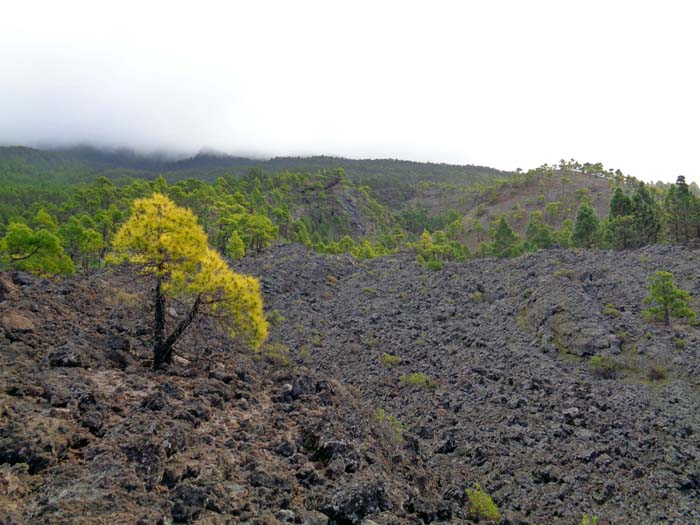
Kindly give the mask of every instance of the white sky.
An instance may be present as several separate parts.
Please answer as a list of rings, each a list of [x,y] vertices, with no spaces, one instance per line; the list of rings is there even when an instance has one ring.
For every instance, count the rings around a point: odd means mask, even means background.
[[[486,165],[504,169],[528,168],[563,158],[602,163],[644,179],[674,180],[679,173],[699,182],[700,106],[700,3],[691,1],[443,1],[318,1],[176,2],[139,1],[101,2],[8,0],[2,3],[0,39],[0,143],[33,145],[82,143],[192,153],[205,147],[230,153],[268,155],[333,154],[354,157],[386,157]]]

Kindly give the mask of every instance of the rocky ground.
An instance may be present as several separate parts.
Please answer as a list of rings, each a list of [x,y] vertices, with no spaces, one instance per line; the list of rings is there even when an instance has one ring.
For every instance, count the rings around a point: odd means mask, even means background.
[[[601,524],[700,524],[700,332],[679,322],[670,330],[643,320],[642,311],[648,276],[660,269],[672,271],[683,288],[700,298],[700,251],[662,246],[627,252],[546,251],[510,260],[479,260],[433,272],[420,268],[408,254],[362,262],[343,258],[318,258],[291,246],[245,264],[243,269],[262,277],[269,308],[278,310],[285,319],[273,332],[273,338],[288,346],[306,365],[358,389],[360,401],[397,417],[442,489],[479,482],[491,494],[511,523],[579,524],[583,513],[598,515]],[[590,356],[607,356],[617,369],[607,374],[591,367]],[[435,383],[424,386],[402,384],[402,375],[424,373]]]
[[[211,327],[201,324],[180,344],[181,359],[169,370],[154,372],[148,369],[148,325],[140,305],[139,285],[118,274],[104,273],[55,283],[22,275],[2,276],[0,316],[4,334],[0,342],[0,524],[104,525],[194,523],[202,525],[303,523],[310,524],[357,524],[370,514],[385,522],[420,523],[417,511],[409,506],[419,496],[433,502],[442,500],[419,455],[397,445],[389,431],[378,424],[345,386],[327,375],[284,365],[284,355],[267,348],[264,354],[252,355],[233,345]],[[465,506],[461,495],[452,506],[457,517]]]
[[[700,297],[700,251],[661,246],[626,253],[549,251],[506,261],[480,260],[434,272],[422,269],[407,253],[369,261],[314,255],[297,246],[280,246],[262,256],[242,262],[240,269],[261,277],[272,324],[270,341],[259,354],[250,354],[221,336],[211,325],[198,324],[178,347],[181,356],[170,370],[149,371],[149,307],[141,304],[147,289],[120,270],[53,282],[16,274],[0,276],[0,523],[55,524],[247,523],[376,524],[471,523],[463,490],[479,482],[501,508],[504,524],[580,524],[583,512],[599,516],[599,524],[700,524],[700,384],[699,331],[679,322],[671,330],[643,321],[641,311],[647,277],[657,269],[671,270],[683,288]],[[594,355],[607,356],[614,370],[594,370],[589,360]]]

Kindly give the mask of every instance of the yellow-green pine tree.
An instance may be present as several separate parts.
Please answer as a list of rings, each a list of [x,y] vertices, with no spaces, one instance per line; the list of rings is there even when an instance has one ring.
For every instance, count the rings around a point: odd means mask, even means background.
[[[151,197],[136,200],[133,205],[132,214],[116,234],[113,244],[115,252],[139,267],[141,272],[155,280],[154,343],[153,368],[172,361],[173,347],[177,340],[198,316],[209,314],[224,323],[232,336],[243,338],[251,347],[258,348],[267,336],[267,322],[264,316],[259,283],[255,278],[234,273],[217,252],[208,247],[206,234],[191,211],[178,206],[161,193]],[[186,301],[190,308],[166,337],[165,301],[175,297]]]

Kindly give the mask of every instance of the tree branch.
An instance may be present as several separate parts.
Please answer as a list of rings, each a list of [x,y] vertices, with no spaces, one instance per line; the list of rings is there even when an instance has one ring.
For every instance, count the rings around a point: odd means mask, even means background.
[[[39,247],[35,247],[33,251],[27,255],[25,256],[19,256],[10,255],[11,259],[13,262],[18,261],[25,260],[36,254],[39,250],[40,249]]]
[[[196,296],[196,298],[190,310],[185,318],[184,317],[174,330],[168,337],[166,340],[165,345],[167,349],[171,349],[174,344],[186,329],[193,321],[198,312],[201,302],[201,294]]]

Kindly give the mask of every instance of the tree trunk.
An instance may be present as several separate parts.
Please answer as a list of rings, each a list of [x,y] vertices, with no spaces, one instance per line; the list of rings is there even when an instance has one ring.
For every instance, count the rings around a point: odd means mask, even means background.
[[[156,332],[154,354],[153,368],[156,369],[163,364],[171,364],[173,355],[173,346],[179,338],[193,321],[198,313],[201,302],[201,296],[198,295],[189,312],[180,322],[170,335],[165,339],[164,334],[165,323],[164,314],[164,301],[161,293],[160,295],[161,299],[160,316],[161,321],[160,330],[158,334],[159,302],[156,298]],[[160,287],[160,280],[157,286],[157,294],[159,293]]]
[[[664,312],[664,323],[666,327],[670,327],[671,325],[669,311],[668,307],[665,307]]]
[[[155,290],[155,307],[154,330],[154,346],[153,369],[158,369],[164,363],[170,363],[171,359],[165,346],[165,339],[164,335],[165,329],[165,302],[162,290],[162,286],[160,278],[158,278]]]
[[[201,296],[198,295],[192,307],[187,315],[178,325],[175,329],[168,337],[165,342],[166,356],[167,362],[170,363],[172,359],[172,350],[175,343],[184,332],[188,326],[192,323],[198,312],[199,307],[201,303]]]

